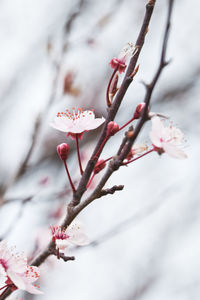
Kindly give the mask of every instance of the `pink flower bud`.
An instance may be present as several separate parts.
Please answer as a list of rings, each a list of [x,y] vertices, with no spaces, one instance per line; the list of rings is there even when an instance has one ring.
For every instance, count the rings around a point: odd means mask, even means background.
[[[119,125],[113,121],[110,121],[107,126],[107,136],[111,136],[115,134],[117,131],[118,133],[119,127]]]
[[[127,60],[131,57],[132,53],[133,53],[134,47],[132,43],[128,43],[122,50],[117,58],[115,56],[109,63],[112,68],[117,70],[119,73],[120,74],[125,71],[127,65],[126,64]]]
[[[135,111],[134,115],[134,119],[139,119],[141,116],[145,108],[146,104],[143,102],[139,104],[138,104]]]
[[[105,168],[106,164],[105,160],[104,159],[100,159],[100,161],[99,159],[95,166],[94,171],[95,174],[97,174],[102,170]]]
[[[124,61],[121,59],[115,58],[115,57],[110,61],[109,65],[110,63],[110,65],[113,69],[117,69],[120,75],[122,72],[125,72],[126,66],[127,66],[125,62],[126,61]]]
[[[65,143],[63,143],[57,146],[57,152],[61,160],[66,161],[69,153],[69,145]]]

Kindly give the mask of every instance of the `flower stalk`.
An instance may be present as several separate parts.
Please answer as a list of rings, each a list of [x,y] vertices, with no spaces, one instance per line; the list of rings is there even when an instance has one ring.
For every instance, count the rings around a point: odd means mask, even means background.
[[[77,192],[76,191],[76,190],[73,183],[67,166],[66,160],[63,160],[67,175],[72,189],[73,193]]]
[[[79,138],[77,133],[76,136],[76,146],[78,159],[80,171],[81,176],[83,173],[82,165],[81,160],[79,146]]]

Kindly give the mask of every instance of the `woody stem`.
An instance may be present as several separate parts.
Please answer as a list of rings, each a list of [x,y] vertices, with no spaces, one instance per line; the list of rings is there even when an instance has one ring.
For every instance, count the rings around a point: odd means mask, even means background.
[[[0,296],[1,297],[5,294],[10,287],[11,286],[7,286],[7,287],[2,293]]]
[[[96,173],[93,172],[93,173],[87,185],[87,189],[89,187],[92,181],[96,174]]]
[[[76,136],[76,143],[77,153],[79,165],[81,176],[83,173],[83,171],[81,161],[80,153],[79,149],[79,145],[78,134],[74,135]]]
[[[76,190],[73,183],[68,169],[66,161],[63,161],[64,163],[68,178],[73,192],[74,194],[76,191]]]
[[[106,97],[107,105],[109,108],[112,104],[110,100],[109,93],[111,84],[114,77],[118,69],[119,68],[115,68],[110,78],[107,88],[106,93]]]

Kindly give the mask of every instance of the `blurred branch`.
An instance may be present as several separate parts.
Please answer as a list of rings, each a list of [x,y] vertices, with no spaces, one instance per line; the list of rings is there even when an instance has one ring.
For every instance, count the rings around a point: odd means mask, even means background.
[[[28,197],[24,199],[23,199],[21,203],[20,202],[20,207],[17,214],[14,218],[9,226],[5,232],[0,237],[0,241],[6,238],[12,231],[15,228],[16,224],[21,217],[25,208],[25,205],[32,200],[33,197]]]
[[[39,130],[40,129],[41,119],[40,115],[38,115],[38,117],[36,119],[33,133],[32,140],[30,147],[26,155],[24,160],[21,165],[15,177],[15,182],[19,177],[23,176],[26,171],[27,167],[29,161],[36,144]]]
[[[186,95],[189,93],[191,93],[191,91],[195,86],[198,83],[200,74],[200,66],[198,66],[194,71],[189,74],[186,74],[186,77],[181,79],[181,83],[182,81],[181,85],[180,82],[175,82],[174,86],[168,87],[167,90],[163,91],[160,92],[158,97],[155,100],[155,102],[160,103],[158,102],[165,101],[173,101],[178,99],[178,101],[181,101],[181,97]]]
[[[161,201],[158,201],[147,207],[143,210],[137,213],[135,213],[131,216],[123,221],[114,226],[114,227],[91,242],[87,247],[91,247],[89,246],[95,247],[109,240],[119,234],[130,228],[133,224],[137,224],[153,214],[163,205],[164,205],[165,202]]]
[[[3,196],[12,183],[13,184],[20,178],[24,175],[27,169],[29,162],[34,150],[38,140],[42,123],[44,111],[46,115],[46,113],[50,108],[56,98],[56,94],[62,65],[63,64],[64,54],[67,48],[67,42],[66,37],[70,32],[72,28],[74,22],[81,12],[84,6],[85,0],[80,0],[78,5],[72,12],[68,18],[65,24],[65,28],[64,32],[62,49],[60,58],[59,62],[55,63],[56,67],[56,71],[53,82],[49,100],[48,101],[42,113],[40,113],[36,119],[34,128],[32,138],[31,144],[24,159],[19,168],[14,178],[8,186],[3,189],[2,189],[0,202],[0,206],[4,205],[7,201],[3,198]]]
[[[72,27],[73,23],[75,20],[80,14],[84,6],[85,2],[85,0],[80,0],[78,6],[78,7],[75,11],[74,10],[68,18],[66,22],[64,28],[65,26],[65,32],[68,33],[70,32]]]
[[[144,101],[146,105],[143,113],[140,120],[138,122],[134,132],[133,136],[129,138],[129,140],[127,144],[122,152],[119,157],[119,161],[118,165],[120,166],[120,162],[121,162],[125,159],[129,152],[133,144],[137,138],[144,124],[148,119],[148,110],[152,94],[155,87],[158,81],[163,70],[168,64],[169,62],[166,61],[166,53],[169,34],[169,32],[171,24],[171,17],[174,1],[175,0],[169,0],[168,8],[168,12],[166,25],[163,39],[161,55],[160,62],[157,70],[150,84],[145,84],[146,89],[146,93]]]

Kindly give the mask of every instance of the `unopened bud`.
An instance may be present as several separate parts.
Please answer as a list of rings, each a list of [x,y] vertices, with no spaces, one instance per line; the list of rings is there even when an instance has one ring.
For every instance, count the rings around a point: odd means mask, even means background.
[[[61,160],[66,161],[69,153],[69,145],[65,143],[63,143],[57,146],[57,152]]]
[[[95,174],[97,174],[102,170],[105,168],[106,164],[105,160],[104,159],[100,159],[100,161],[99,159],[95,166],[94,171]]]
[[[127,136],[129,139],[133,137],[134,133],[134,131],[132,130],[130,131],[128,131]]]
[[[113,121],[110,121],[107,126],[107,136],[111,136],[115,134],[117,131],[118,133],[119,127],[119,125]]]
[[[146,104],[143,102],[139,104],[138,104],[135,111],[134,115],[134,119],[139,119],[141,116],[145,108]]]

